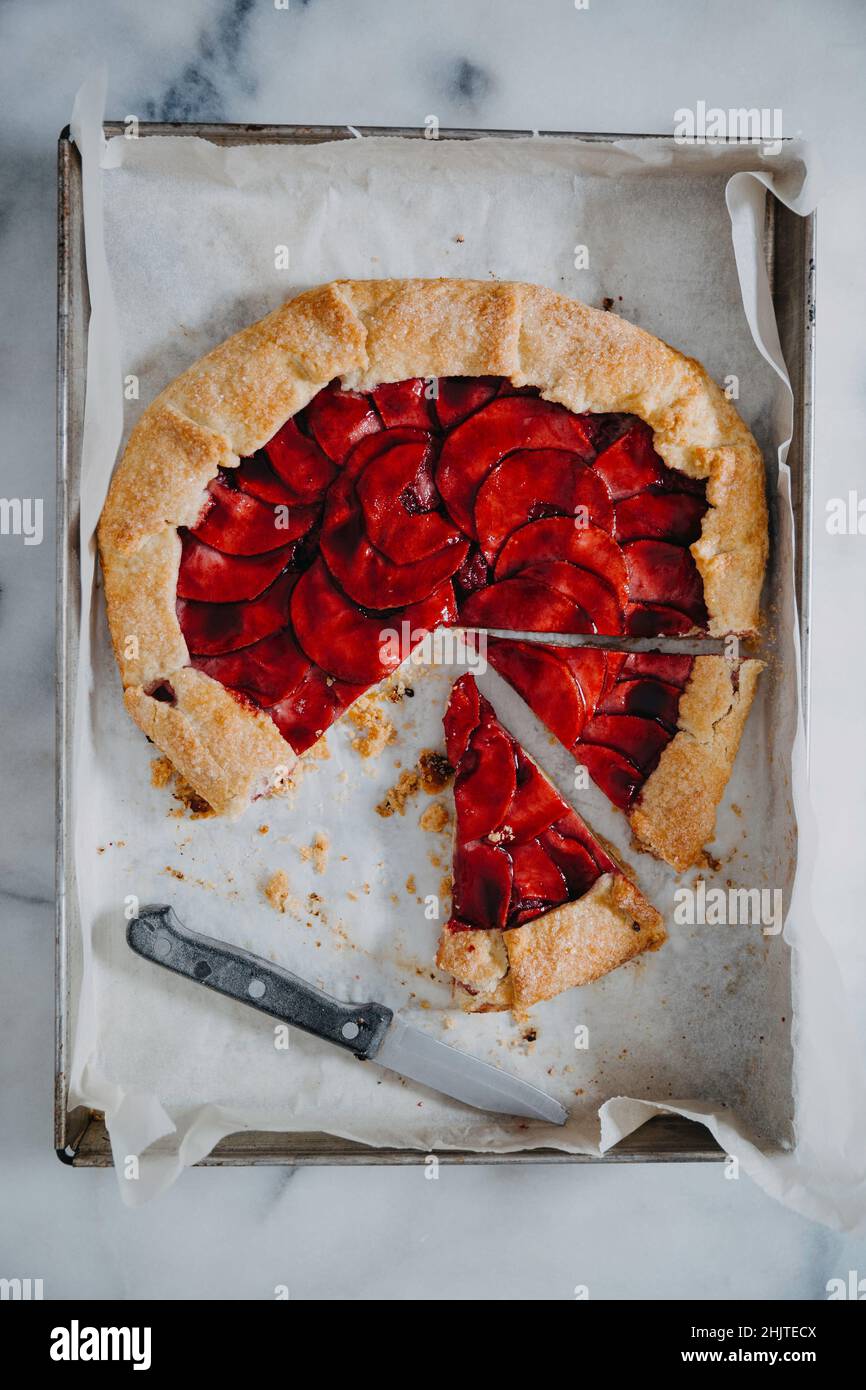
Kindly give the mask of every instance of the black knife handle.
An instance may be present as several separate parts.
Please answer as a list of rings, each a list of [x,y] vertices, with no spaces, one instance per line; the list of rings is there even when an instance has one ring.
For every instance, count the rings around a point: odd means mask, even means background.
[[[243,949],[225,944],[185,928],[169,905],[145,905],[127,925],[127,942],[133,951],[152,962],[313,1035],[342,1047],[363,1060],[374,1058],[393,1018],[393,1011],[380,1003],[350,1004],[329,995],[283,969]]]

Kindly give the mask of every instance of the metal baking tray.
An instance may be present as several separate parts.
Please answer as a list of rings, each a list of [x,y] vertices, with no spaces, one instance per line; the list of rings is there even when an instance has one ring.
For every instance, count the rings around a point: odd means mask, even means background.
[[[103,1116],[84,1107],[68,1108],[68,1080],[75,991],[80,968],[80,941],[69,811],[72,726],[80,617],[78,506],[89,309],[84,242],[80,157],[67,128],[59,136],[58,151],[57,548],[56,729],[56,1041],[54,1143],[60,1160],[77,1167],[110,1166],[113,1160]],[[802,655],[803,713],[808,720],[815,303],[815,213],[803,219],[769,196],[765,229],[765,252],[783,351],[795,392],[794,432],[789,455],[796,529],[796,583]],[[725,1156],[704,1126],[672,1115],[655,1117],[601,1158],[543,1149],[504,1154],[444,1150],[439,1156],[444,1163],[568,1163],[720,1160]],[[226,1137],[202,1163],[213,1166],[273,1164],[404,1164],[420,1162],[417,1149],[375,1148],[322,1133],[281,1133],[245,1131]],[[220,144],[281,143],[310,144],[375,135],[424,138],[420,128],[140,123],[139,136],[191,134]],[[482,137],[518,138],[539,134],[607,143],[626,138],[674,141],[670,136],[551,132],[442,129],[438,138],[466,140]],[[105,137],[124,134],[123,123],[106,122]]]

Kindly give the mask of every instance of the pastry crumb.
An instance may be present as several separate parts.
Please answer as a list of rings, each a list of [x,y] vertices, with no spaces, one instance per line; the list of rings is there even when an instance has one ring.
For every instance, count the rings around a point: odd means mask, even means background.
[[[167,865],[164,870],[164,872],[178,880],[183,881],[185,877],[184,873],[178,869]]]
[[[347,710],[347,717],[358,732],[351,740],[351,746],[364,758],[377,758],[387,746],[395,741],[397,735],[395,725],[385,717],[374,698],[370,696],[363,696]]]
[[[450,817],[447,809],[444,803],[440,801],[434,801],[421,813],[419,824],[424,831],[435,833],[439,833],[448,825]]]
[[[424,791],[432,795],[442,790],[453,779],[454,771],[443,752],[426,749],[421,752],[418,764],[419,774]]]
[[[384,818],[388,818],[394,814],[404,815],[408,801],[417,794],[421,784],[420,775],[414,771],[404,770],[400,775],[397,783],[386,794],[384,798],[375,808],[378,815]]]
[[[258,833],[261,835],[265,835],[269,833],[269,827],[266,823],[258,827]]]
[[[163,755],[151,761],[151,785],[155,788],[162,788],[169,785],[174,775],[174,769],[170,760]]]
[[[271,876],[264,887],[264,896],[274,910],[281,913],[285,912],[290,893],[288,878],[284,870],[279,869]]]
[[[179,808],[169,808],[168,816],[175,819],[182,818],[185,810],[189,813],[191,820],[211,817],[215,814],[209,804],[186,780],[167,757],[161,756],[151,762],[151,785],[159,789],[171,786],[172,797],[181,804]]]
[[[414,874],[410,874],[407,878],[405,886],[406,890],[409,894],[415,895],[417,891],[416,879]]]
[[[310,846],[301,846],[300,853],[302,860],[307,862],[312,860],[314,870],[318,875],[325,872],[330,845],[328,838],[321,832],[317,832]]]

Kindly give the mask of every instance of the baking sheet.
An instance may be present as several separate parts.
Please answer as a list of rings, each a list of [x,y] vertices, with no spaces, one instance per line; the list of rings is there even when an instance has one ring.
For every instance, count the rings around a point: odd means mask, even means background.
[[[413,699],[382,706],[396,737],[379,759],[361,760],[345,727],[328,734],[329,759],[315,762],[290,806],[256,807],[239,827],[169,816],[166,794],[148,786],[149,751],[123,716],[103,619],[96,614],[92,659],[83,664],[76,833],[83,922],[93,924],[73,1067],[73,1099],[105,1109],[117,1162],[163,1140],[142,1157],[139,1182],[123,1184],[127,1200],[140,1201],[237,1127],[325,1130],[377,1144],[513,1148],[552,1143],[586,1152],[612,1143],[647,1118],[647,1103],[711,1117],[713,1133],[770,1187],[779,1190],[778,1160],[760,1151],[789,1143],[791,1132],[789,951],[758,927],[675,928],[664,951],[536,1010],[534,1040],[508,1018],[454,1016],[431,962],[438,928],[423,909],[447,868],[447,840],[419,828],[424,796],[383,822],[370,809],[421,749],[441,743],[439,721],[453,670],[412,671]],[[785,394],[757,352],[741,305],[724,196],[728,177],[744,151],[686,152],[687,178],[670,161],[670,145],[607,148],[560,141],[481,141],[466,145],[370,140],[302,149],[218,149],[199,140],[111,141],[103,157],[106,274],[90,340],[113,321],[120,348],[101,380],[88,378],[88,405],[117,411],[121,374],[139,378],[140,399],[126,404],[123,431],[163,385],[214,343],[306,284],[339,276],[443,274],[535,280],[596,303],[609,294],[617,310],[702,359],[716,379],[738,376],[741,408],[771,461],[785,438]],[[564,1132],[494,1123],[297,1036],[287,1053],[275,1049],[272,1022],[149,969],[123,944],[124,901],[170,900],[189,924],[262,953],[354,1000],[372,995],[412,1010],[413,1020],[467,1049],[500,1060],[570,1103],[575,1118]],[[750,722],[716,845],[722,882],[791,890],[796,855],[790,772],[797,708],[790,527],[783,471],[771,570],[771,666]],[[568,794],[574,766],[491,673],[485,684],[503,718]],[[103,438],[85,452],[84,534],[94,524],[114,458]],[[744,284],[759,204],[750,178],[732,207]],[[664,910],[672,898],[673,876],[643,856],[632,856],[642,885]],[[623,846],[623,824],[597,792],[589,792],[580,805],[600,831]],[[279,916],[263,901],[262,885],[278,867],[290,877],[290,911]],[[301,854],[318,828],[331,837],[328,871],[322,876]],[[274,270],[275,246],[290,246],[290,275]],[[590,270],[574,269],[574,246],[590,247]],[[749,294],[755,326],[761,311],[759,277]],[[578,1024],[589,1028],[589,1048],[574,1047]],[[803,171],[798,151],[787,168]]]

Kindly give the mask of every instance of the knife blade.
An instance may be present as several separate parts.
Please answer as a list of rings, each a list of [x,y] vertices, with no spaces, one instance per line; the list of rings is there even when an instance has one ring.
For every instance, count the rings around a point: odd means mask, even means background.
[[[339,1000],[282,968],[239,947],[232,946],[186,928],[168,904],[145,905],[127,924],[127,943],[134,952],[149,961],[350,1052],[363,1061],[372,1061],[474,1108],[562,1125],[568,1117],[564,1107],[542,1090],[497,1067],[432,1038],[386,1006],[375,1001],[359,1004]]]

